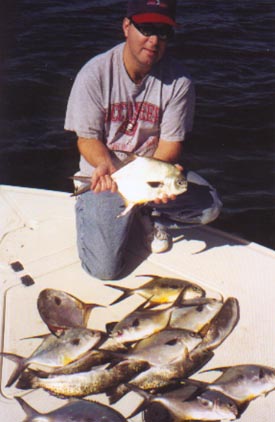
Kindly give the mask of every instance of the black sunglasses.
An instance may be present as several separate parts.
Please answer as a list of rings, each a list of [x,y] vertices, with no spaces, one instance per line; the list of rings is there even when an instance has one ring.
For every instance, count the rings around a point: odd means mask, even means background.
[[[148,37],[155,35],[156,36],[161,40],[166,41],[172,38],[174,34],[174,32],[173,27],[167,24],[159,24],[147,23],[139,24],[135,23],[131,18],[130,20],[131,22],[134,26],[143,36]]]

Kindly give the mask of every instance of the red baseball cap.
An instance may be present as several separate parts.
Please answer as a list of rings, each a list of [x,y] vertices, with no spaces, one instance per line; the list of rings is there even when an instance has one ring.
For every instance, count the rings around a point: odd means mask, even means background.
[[[176,9],[176,0],[129,0],[127,10],[127,17],[132,19],[135,23],[158,23],[167,24],[173,26],[177,26],[175,21]]]

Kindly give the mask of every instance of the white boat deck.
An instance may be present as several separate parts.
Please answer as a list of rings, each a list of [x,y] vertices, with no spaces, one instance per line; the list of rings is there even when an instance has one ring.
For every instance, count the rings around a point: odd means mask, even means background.
[[[66,193],[7,186],[0,186],[0,271],[1,275],[0,288],[0,321],[2,328],[0,343],[1,350],[28,357],[39,343],[37,339],[22,339],[46,333],[47,328],[39,316],[36,303],[40,291],[47,287],[64,290],[84,301],[107,305],[113,301],[120,293],[86,274],[81,266],[77,255],[74,216],[74,207],[75,199]],[[275,367],[275,331],[274,327],[275,279],[275,252],[254,243],[249,243],[223,232],[207,227],[187,229],[183,239],[175,243],[171,251],[160,255],[149,255],[133,242],[129,255],[130,274],[114,283],[131,287],[144,283],[149,278],[135,277],[136,275],[153,274],[187,279],[202,285],[210,295],[220,293],[225,297],[234,296],[240,301],[240,321],[231,335],[215,352],[214,358],[207,364],[207,368],[247,363],[260,364]],[[47,412],[64,404],[64,400],[55,398],[41,390],[27,392],[18,390],[13,386],[9,388],[5,387],[8,378],[15,364],[4,358],[0,363],[1,388],[0,393],[0,420],[7,422],[18,422],[24,420],[24,413],[13,397],[20,395],[38,411]],[[88,326],[104,329],[106,322],[118,320],[143,301],[139,296],[133,296],[118,304],[107,308],[96,308],[91,313]],[[241,422],[272,422],[275,414],[275,392],[264,398],[259,398],[252,402],[241,418]],[[136,394],[131,393],[117,403],[115,407],[127,417],[140,400]],[[107,403],[105,395],[92,397]],[[143,419],[140,415],[131,420],[139,422]]]

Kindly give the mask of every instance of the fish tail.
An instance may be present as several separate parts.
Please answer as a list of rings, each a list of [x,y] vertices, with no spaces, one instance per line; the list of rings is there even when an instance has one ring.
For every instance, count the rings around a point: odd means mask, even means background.
[[[112,389],[110,389],[107,393],[109,404],[112,405],[119,401],[123,396],[129,392],[129,386],[128,388],[125,384],[121,384],[116,387]]]
[[[28,370],[24,372],[23,372],[18,380],[15,387],[23,390],[33,389],[39,387],[38,382],[38,378],[36,373],[37,372],[32,370]]]
[[[130,203],[123,197],[125,204],[125,208],[122,212],[117,215],[117,218],[120,218],[124,216],[130,212],[137,204],[135,203]]]
[[[32,420],[36,417],[40,416],[40,414],[34,409],[24,400],[20,397],[16,396],[15,398],[20,405],[27,416],[28,418],[28,420]]]
[[[86,327],[88,322],[89,317],[92,310],[97,307],[104,307],[106,306],[94,303],[89,303],[84,305],[84,314],[85,312],[84,319],[84,327]]]
[[[118,290],[119,290],[123,292],[117,299],[110,304],[111,305],[113,305],[120,302],[133,294],[133,293],[132,289],[126,288],[128,287],[119,286],[111,284],[106,284],[104,285]]]
[[[2,352],[0,355],[5,357],[12,361],[16,364],[16,366],[8,381],[6,385],[6,387],[10,387],[16,380],[19,376],[26,366],[25,358],[24,358],[21,356],[11,353]]]
[[[143,397],[143,400],[140,405],[138,405],[136,409],[128,416],[129,419],[133,418],[135,416],[146,409],[151,401],[152,395],[148,392],[138,387],[137,387],[130,383],[125,383],[126,387],[131,391],[133,391]]]

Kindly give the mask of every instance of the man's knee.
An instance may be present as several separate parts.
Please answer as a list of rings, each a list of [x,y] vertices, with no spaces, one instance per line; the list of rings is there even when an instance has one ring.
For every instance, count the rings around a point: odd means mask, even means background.
[[[102,280],[102,281],[107,280],[113,280],[118,279],[123,269],[122,260],[115,257],[111,259],[107,257],[104,260],[101,254],[100,258],[95,256],[91,257],[87,256],[87,250],[85,254],[83,252],[79,254],[82,266],[87,273],[93,277]]]
[[[82,266],[88,274],[95,278],[96,278],[103,281],[110,280],[114,280],[118,279],[120,274],[121,274],[122,268],[108,268],[105,266],[97,268],[95,266],[91,265],[91,266],[86,263],[82,261]]]

